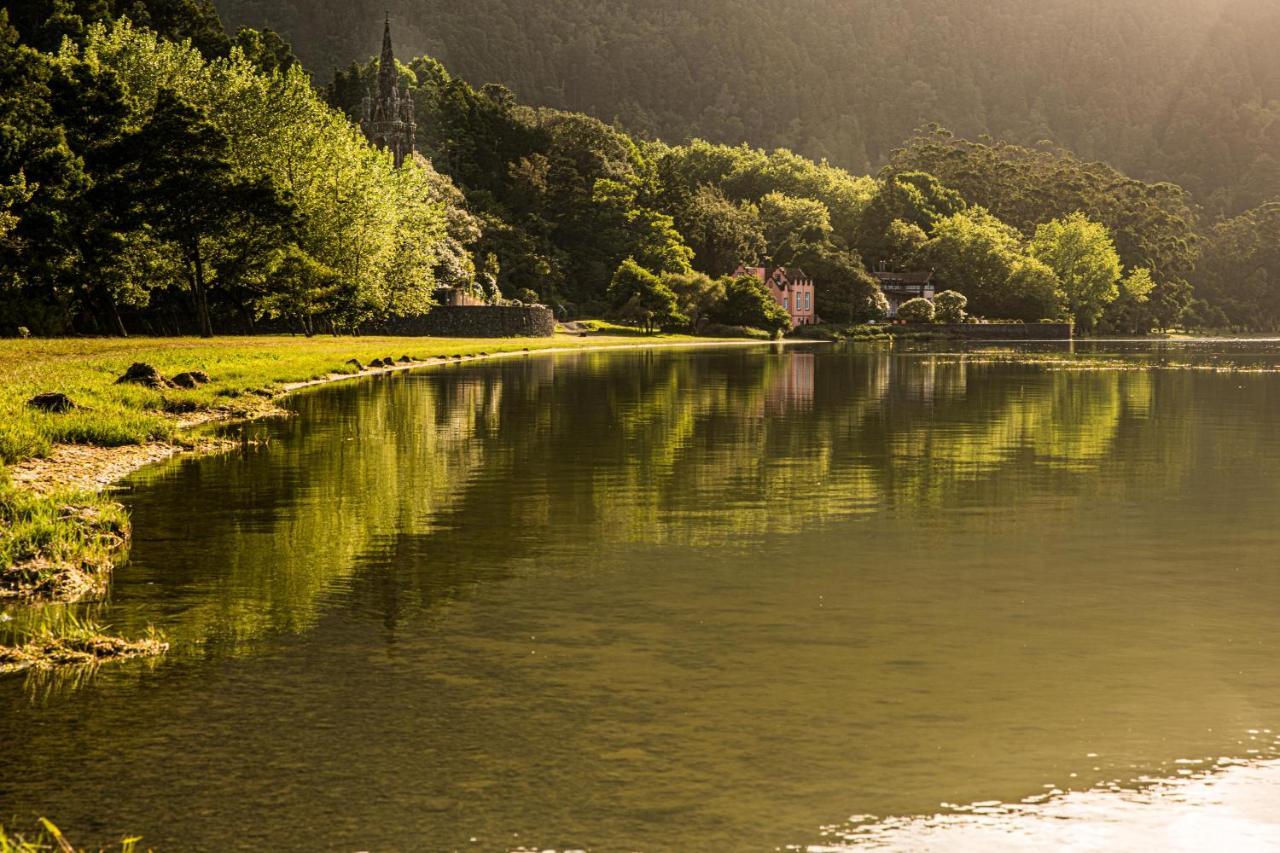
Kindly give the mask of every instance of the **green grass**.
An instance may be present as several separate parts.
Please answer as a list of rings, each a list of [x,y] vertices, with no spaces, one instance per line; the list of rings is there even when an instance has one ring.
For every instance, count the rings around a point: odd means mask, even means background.
[[[0,598],[41,598],[73,600],[104,589],[114,559],[127,545],[130,530],[127,515],[120,505],[97,494],[65,491],[40,494],[0,482]]]
[[[0,825],[0,853],[46,853],[51,850],[60,853],[87,853],[87,848],[75,848],[55,825],[45,818],[40,818],[41,828],[34,833],[21,834],[8,831],[4,826]],[[138,853],[140,838],[125,838],[117,845],[99,849],[98,853]]]
[[[65,607],[51,606],[28,611],[15,625],[4,632],[4,643],[0,645],[0,673],[28,670],[48,670],[61,667],[78,667],[91,670],[108,661],[160,655],[169,648],[163,636],[153,628],[149,628],[145,636],[133,641],[109,635],[109,627],[79,616]]]

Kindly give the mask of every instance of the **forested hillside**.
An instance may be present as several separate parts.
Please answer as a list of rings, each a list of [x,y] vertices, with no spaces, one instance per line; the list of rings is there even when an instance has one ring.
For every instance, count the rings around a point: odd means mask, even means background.
[[[853,128],[836,139],[876,138],[882,167],[873,177],[786,149],[700,139],[647,139],[621,124],[524,100],[500,84],[473,85],[433,56],[406,52],[386,78],[382,115],[414,115],[417,153],[402,165],[367,141],[357,124],[383,71],[376,61],[351,62],[326,77],[304,72],[289,44],[269,28],[226,30],[208,0],[28,0],[0,5],[0,66],[9,75],[0,100],[0,331],[43,334],[253,330],[263,321],[307,332],[349,330],[431,310],[437,286],[463,288],[490,301],[542,302],[565,318],[606,317],[644,327],[704,332],[711,326],[782,332],[790,322],[758,280],[731,276],[739,262],[799,267],[814,279],[816,313],[828,323],[853,324],[883,317],[886,300],[870,270],[929,270],[972,316],[1014,320],[1073,319],[1084,332],[1132,333],[1178,328],[1280,329],[1280,277],[1276,273],[1280,195],[1261,175],[1278,151],[1264,143],[1277,124],[1256,110],[1257,134],[1211,124],[1181,133],[1179,155],[1219,143],[1253,155],[1208,157],[1214,170],[1251,166],[1201,195],[1171,181],[1146,180],[1052,144],[958,135],[937,125],[890,138],[887,118],[815,109],[818,123],[840,115]],[[838,95],[840,87],[805,81],[816,50],[798,51],[768,79],[781,111]],[[697,99],[687,83],[694,66],[646,79],[637,65],[635,85],[671,109]],[[606,89],[605,70],[629,68],[622,50],[595,72],[588,52],[562,98]],[[875,107],[916,123],[920,103],[954,108],[951,97],[878,96]],[[970,94],[988,104],[1009,100],[1011,88],[993,83]],[[799,134],[809,125],[798,117],[760,133]],[[725,67],[752,68],[760,52],[738,51]],[[691,31],[676,20],[661,30],[669,40]],[[1076,84],[1057,83],[1041,77],[1046,98]],[[921,50],[933,62],[963,51]],[[762,113],[746,109],[728,118],[756,121]],[[1206,209],[1205,198],[1224,203],[1225,216]],[[898,79],[880,65],[886,91]],[[506,34],[519,49],[526,31]],[[693,64],[696,43],[679,54]],[[1024,104],[1024,122],[1042,114]],[[1275,15],[1257,10],[1260,26]]]
[[[1143,180],[1173,180],[1191,191],[1210,214],[1234,214],[1280,195],[1280,21],[1280,3],[1267,0],[736,0],[321,0],[215,0],[227,26],[270,27],[283,34],[318,80],[327,80],[333,68],[374,55],[388,6],[402,56],[432,55],[471,83],[502,82],[526,102],[581,111],[672,142],[695,136],[719,142],[785,147],[863,173],[876,171],[915,128],[933,120],[970,139],[985,133],[1022,145],[1052,140],[1086,159],[1099,159]]]

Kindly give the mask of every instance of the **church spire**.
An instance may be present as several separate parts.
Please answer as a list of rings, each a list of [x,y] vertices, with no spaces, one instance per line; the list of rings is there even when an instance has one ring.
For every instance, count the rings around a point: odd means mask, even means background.
[[[380,57],[376,87],[372,87],[363,102],[361,128],[372,143],[391,152],[396,166],[400,166],[406,158],[413,156],[416,145],[416,126],[413,101],[408,87],[400,80],[394,54],[388,13],[385,20],[382,50]]]
[[[378,92],[379,98],[384,100],[390,98],[397,82],[397,73],[390,28],[389,14],[388,12],[385,21],[383,42],[379,65]]]

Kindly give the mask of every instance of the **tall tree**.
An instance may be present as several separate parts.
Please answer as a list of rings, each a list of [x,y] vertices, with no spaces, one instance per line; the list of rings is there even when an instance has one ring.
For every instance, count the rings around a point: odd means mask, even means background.
[[[1086,329],[1092,329],[1107,306],[1118,298],[1122,269],[1119,256],[1106,228],[1100,224],[1090,221],[1083,213],[1074,213],[1062,220],[1053,220],[1038,227],[1030,246],[1030,254],[1054,271],[1061,285],[1067,308],[1076,323]]]
[[[294,211],[267,178],[246,179],[236,175],[230,164],[228,140],[200,111],[168,89],[160,89],[150,119],[138,129],[123,136],[109,156],[118,164],[108,185],[111,193],[124,200],[131,215],[151,228],[158,237],[173,244],[181,254],[188,273],[188,281],[197,324],[202,336],[214,335],[208,298],[216,277],[209,263],[218,243],[245,231],[272,232],[285,237]]]

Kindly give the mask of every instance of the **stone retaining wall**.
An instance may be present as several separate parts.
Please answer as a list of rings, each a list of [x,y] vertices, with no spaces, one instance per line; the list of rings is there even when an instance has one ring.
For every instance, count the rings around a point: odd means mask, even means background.
[[[1074,323],[1014,323],[1010,324],[996,323],[947,323],[933,324],[907,324],[908,329],[935,333],[957,338],[976,340],[1072,340],[1074,331]]]
[[[549,337],[555,334],[555,318],[552,310],[544,306],[485,306],[437,306],[423,317],[393,318],[380,325],[376,332],[390,335],[477,338],[517,337]]]

